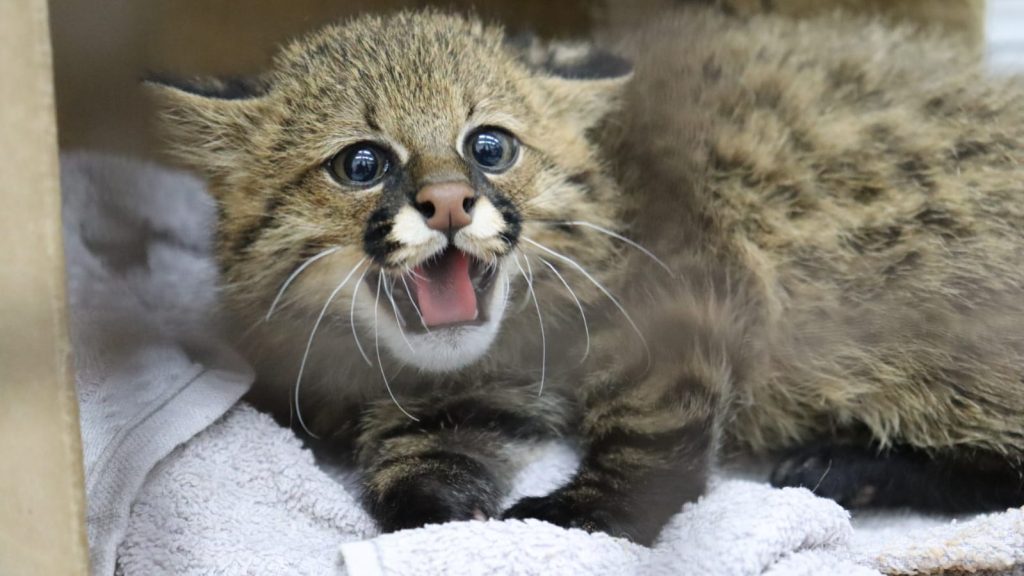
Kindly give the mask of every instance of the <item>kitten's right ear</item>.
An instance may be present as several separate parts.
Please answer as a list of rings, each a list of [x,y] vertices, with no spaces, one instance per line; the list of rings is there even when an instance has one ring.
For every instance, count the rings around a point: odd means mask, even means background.
[[[506,38],[506,45],[525,65],[541,74],[540,82],[550,94],[552,109],[585,128],[593,126],[615,107],[622,91],[632,77],[633,67],[631,61],[586,42],[542,41],[531,35],[527,34]]]
[[[144,79],[142,84],[159,106],[160,130],[169,141],[169,151],[187,165],[209,175],[231,171],[243,161],[250,137],[263,109],[268,85],[260,79],[227,79],[209,78],[175,79],[154,75]]]

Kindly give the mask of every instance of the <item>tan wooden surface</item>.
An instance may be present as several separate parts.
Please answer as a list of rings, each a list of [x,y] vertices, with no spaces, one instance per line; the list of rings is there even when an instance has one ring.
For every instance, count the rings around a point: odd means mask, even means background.
[[[82,463],[76,400],[70,375],[60,217],[60,200],[50,47],[46,0],[3,0],[0,4],[0,128],[0,348],[0,574],[15,576],[83,575],[87,573]]]

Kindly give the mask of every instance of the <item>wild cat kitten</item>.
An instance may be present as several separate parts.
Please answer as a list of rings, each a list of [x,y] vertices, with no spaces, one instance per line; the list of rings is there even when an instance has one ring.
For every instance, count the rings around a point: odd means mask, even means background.
[[[779,485],[807,484],[849,506],[878,505],[967,510],[1024,504],[1020,469],[1024,448],[1024,89],[1019,81],[989,79],[973,62],[937,41],[863,21],[838,18],[802,23],[766,18],[735,19],[693,7],[661,18],[649,28],[607,45],[622,58],[585,46],[507,41],[500,28],[433,11],[367,16],[323,28],[284,47],[267,73],[252,80],[154,83],[175,154],[205,175],[219,205],[218,248],[226,303],[236,317],[241,342],[260,373],[252,401],[352,456],[363,476],[364,503],[385,530],[480,517],[533,517],[651,542],[669,516],[703,493],[718,446],[755,451],[793,449],[773,477]],[[498,508],[515,467],[505,448],[516,441],[578,435],[583,453],[580,471],[557,492]]]

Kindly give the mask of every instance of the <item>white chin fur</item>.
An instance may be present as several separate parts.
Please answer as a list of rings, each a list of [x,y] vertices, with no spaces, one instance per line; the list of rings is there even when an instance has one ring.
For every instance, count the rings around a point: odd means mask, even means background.
[[[388,304],[382,300],[378,316],[379,343],[398,359],[427,372],[444,372],[458,370],[480,359],[490,347],[498,333],[504,314],[507,297],[507,286],[503,269],[494,280],[495,284],[488,305],[488,319],[483,325],[437,328],[425,333],[406,333],[404,338]]]

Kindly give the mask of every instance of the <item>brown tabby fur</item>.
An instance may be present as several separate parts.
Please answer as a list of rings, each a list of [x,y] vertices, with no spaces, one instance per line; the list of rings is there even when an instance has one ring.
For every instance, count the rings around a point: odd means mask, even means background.
[[[588,64],[600,54],[543,45],[505,44],[499,29],[434,11],[365,18],[327,27],[284,47],[270,72],[243,87],[245,98],[227,98],[226,84],[207,80],[182,88],[153,86],[166,105],[165,124],[180,158],[206,175],[221,210],[218,255],[223,269],[225,298],[261,377],[252,399],[288,421],[296,416],[291,400],[308,331],[327,296],[362,257],[363,228],[380,201],[376,192],[340,191],[320,166],[346,144],[375,133],[409,151],[408,170],[414,183],[468,170],[452,148],[466,117],[484,106],[490,124],[505,126],[525,144],[519,164],[491,184],[519,209],[523,230],[516,248],[528,258],[546,333],[545,389],[538,395],[541,361],[538,321],[517,264],[503,259],[515,286],[500,334],[481,361],[446,373],[417,372],[387,348],[376,365],[373,289],[359,292],[356,324],[371,364],[356,350],[349,322],[352,289],[338,296],[312,348],[300,395],[301,420],[312,432],[351,451],[365,476],[366,504],[386,529],[500,514],[498,505],[515,464],[504,447],[513,441],[576,433],[584,442],[581,469],[568,485],[544,498],[525,499],[507,512],[652,541],[667,516],[702,493],[719,441],[736,450],[771,451],[831,437],[884,448],[906,446],[940,458],[985,454],[1017,466],[1024,458],[1024,92],[1021,81],[989,79],[975,61],[927,35],[839,16],[799,23],[767,17],[732,18],[694,7],[666,16],[640,31],[601,40],[633,63],[633,76],[585,80],[558,77],[551,72]],[[263,317],[285,278],[302,262],[330,245],[343,247],[298,276],[272,320]],[[557,224],[578,219],[619,231],[661,256],[672,275],[632,248],[592,229]],[[615,294],[646,340],[646,348],[625,316],[572,265],[525,238],[572,257]],[[586,309],[593,346],[583,365],[584,331],[574,300],[540,258],[560,269]],[[401,413],[384,388],[382,369],[400,405],[419,421]],[[481,244],[481,254],[502,262],[501,248]]]

